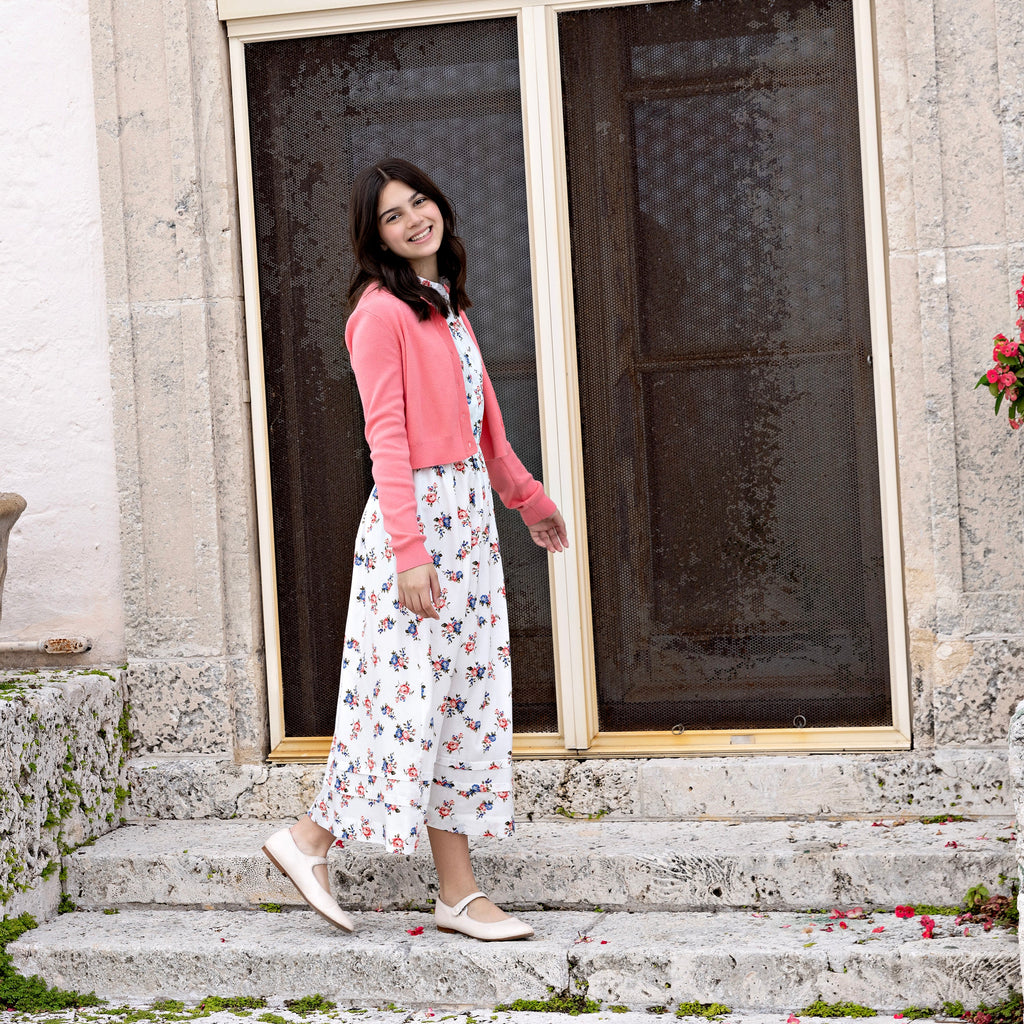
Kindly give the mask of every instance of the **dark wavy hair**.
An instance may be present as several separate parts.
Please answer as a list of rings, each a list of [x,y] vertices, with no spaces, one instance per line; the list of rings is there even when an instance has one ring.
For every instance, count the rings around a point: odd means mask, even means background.
[[[348,292],[348,302],[350,312],[369,283],[377,283],[411,306],[421,320],[428,320],[432,306],[444,317],[449,311],[443,297],[433,288],[424,286],[408,261],[383,247],[378,224],[379,195],[390,181],[400,181],[435,202],[442,214],[444,229],[442,242],[437,255],[439,274],[448,282],[451,311],[456,314],[472,305],[465,290],[466,256],[463,244],[457,234],[455,212],[452,205],[425,172],[404,159],[386,158],[360,172],[354,180],[349,207],[349,231],[356,263]]]

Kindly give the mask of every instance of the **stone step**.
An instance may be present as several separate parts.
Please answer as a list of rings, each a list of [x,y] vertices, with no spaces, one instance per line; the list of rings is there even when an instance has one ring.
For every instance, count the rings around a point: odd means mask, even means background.
[[[84,912],[66,914],[24,935],[9,948],[17,969],[62,987],[94,992],[109,1000],[201,999],[208,994],[294,998],[317,993],[346,1006],[391,1002],[401,1006],[479,1007],[570,992],[634,1010],[693,1002],[721,1002],[732,1009],[787,1013],[821,998],[828,1003],[848,1000],[888,1014],[910,1005],[936,1007],[956,999],[968,1007],[1004,1000],[1010,987],[1019,988],[1020,966],[1017,937],[1001,929],[964,935],[951,918],[939,918],[934,939],[923,938],[920,921],[880,912],[842,928],[825,915],[736,912],[704,913],[527,912],[523,915],[538,932],[532,941],[491,944],[436,931],[431,915],[419,912],[358,913],[356,935],[339,932],[311,912],[123,910],[118,913]]]
[[[474,1007],[453,1012],[440,1008],[424,1007],[413,1009],[381,1001],[376,1006],[293,1011],[284,1000],[267,999],[263,1008],[249,1014],[258,1021],[267,1012],[287,1024],[442,1024],[479,1024],[485,1014],[487,1024],[566,1024],[566,1010],[523,1010],[495,1011],[489,1007]],[[646,1011],[603,1010],[586,1013],[585,1024],[656,1024],[659,1018]],[[89,1019],[86,1013],[48,1011],[40,1014],[18,1013],[17,1024],[70,1024]],[[104,1007],[102,1013],[103,1024],[139,1024],[139,1008],[148,1005],[145,1000],[127,1002],[118,1007]],[[725,1024],[784,1024],[778,1013],[740,1012],[719,1018]],[[223,1010],[209,1012],[209,1007],[199,1016],[203,1024],[239,1024],[239,1010]],[[147,1010],[146,1020],[162,1024],[178,1024],[182,1015],[176,1010],[160,1007]],[[708,1024],[704,1015],[678,1017],[666,1008],[667,1016],[660,1018],[668,1024],[680,1019],[691,1024]],[[893,1024],[893,1015],[858,1017],[858,1024]],[[800,1024],[835,1024],[835,1018],[823,1018],[800,1014]],[[939,1018],[949,1024],[949,1016],[916,1018],[919,1024],[935,1024]],[[190,1012],[205,1005],[201,1000],[185,1008]]]
[[[574,821],[522,823],[513,838],[472,840],[478,882],[502,905],[520,909],[537,908],[682,911],[747,907],[776,910],[908,904],[957,905],[971,886],[983,884],[992,892],[1006,892],[1016,870],[1012,820],[1003,817],[939,824],[894,821],[666,822]],[[64,858],[66,891],[77,906],[94,909],[136,906],[244,908],[260,904],[302,905],[293,887],[258,850],[275,823],[238,820],[216,821],[152,822],[125,826]],[[425,905],[436,892],[435,872],[425,844],[411,857],[390,855],[374,844],[357,844],[331,853],[329,861],[333,892],[348,909],[403,909]]]
[[[557,758],[514,761],[514,786],[517,821],[600,815],[607,818],[665,820],[721,818],[866,817],[935,814],[952,811],[964,814],[1014,814],[1006,749],[979,749],[784,755],[755,753],[750,748],[735,756],[585,759]],[[125,814],[135,818],[189,819],[242,817],[274,820],[299,813],[310,805],[321,783],[324,766],[303,764],[239,764],[211,758],[136,758],[127,765],[131,795]]]

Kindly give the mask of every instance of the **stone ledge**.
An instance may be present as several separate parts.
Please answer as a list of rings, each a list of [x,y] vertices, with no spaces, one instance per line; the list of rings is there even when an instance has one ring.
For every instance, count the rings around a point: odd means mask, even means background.
[[[9,752],[0,762],[0,912],[9,915],[27,912],[44,919],[53,913],[60,897],[59,870],[61,856],[91,837],[100,835],[119,825],[126,797],[127,713],[124,670],[57,670],[0,672],[0,748]]]
[[[578,992],[635,1010],[692,1001],[721,1002],[735,1009],[793,1011],[820,997],[827,1002],[848,1000],[892,1013],[909,1005],[940,1006],[944,1000],[959,1000],[968,1006],[1001,1001],[1019,982],[1016,936],[1000,929],[963,935],[950,918],[940,918],[934,939],[923,939],[919,920],[878,913],[840,929],[825,915],[722,913],[712,914],[539,912],[522,915],[536,929],[536,938],[525,942],[487,943],[437,932],[431,915],[415,912],[357,913],[355,935],[339,932],[310,911],[280,913],[164,910],[116,913],[71,913],[24,935],[8,949],[22,974],[40,974],[51,984],[96,993],[111,1000],[173,998],[194,1001],[209,993],[294,998],[317,992],[343,1005],[378,1004],[384,999],[403,1005],[462,1007],[548,997],[549,990]]]
[[[876,825],[869,821],[703,822],[570,821],[521,823],[512,838],[474,839],[471,843],[477,884],[502,906],[513,909],[688,911],[739,908],[798,911],[813,907],[893,906],[901,904],[958,905],[970,887],[983,883],[993,892],[1006,892],[1016,872],[1010,816],[939,824],[915,823]],[[274,823],[242,819],[230,821],[154,822],[125,826],[65,858],[68,895],[82,910],[131,907],[251,909],[258,905],[303,906],[297,891],[259,851]],[[410,856],[394,856],[378,844],[356,843],[331,852],[328,859],[332,890],[346,910],[395,910],[424,905],[437,894],[436,874],[425,842]]]
[[[515,761],[515,808],[518,821],[557,820],[565,817],[652,820],[766,818],[843,818],[938,814],[950,811],[971,816],[1013,814],[1013,807],[1006,751],[980,749],[869,753],[630,759],[569,759]],[[128,765],[132,794],[128,815],[136,819],[251,818],[270,820],[293,818],[305,811],[320,785],[321,765],[238,764],[215,758],[167,758],[134,758]]]

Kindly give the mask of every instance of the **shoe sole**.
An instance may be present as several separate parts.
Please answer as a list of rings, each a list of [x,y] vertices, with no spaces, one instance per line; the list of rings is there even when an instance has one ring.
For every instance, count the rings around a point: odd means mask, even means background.
[[[292,883],[298,893],[302,897],[309,907],[325,920],[332,924],[340,930],[350,933],[354,931],[354,927],[349,927],[333,919],[325,914],[309,901],[295,884],[290,875],[284,870],[270,851],[264,845],[260,850],[280,872],[280,873]]]
[[[527,934],[511,936],[500,938],[488,938],[472,935],[467,932],[438,925],[436,929],[440,932],[448,934],[461,934],[479,941],[489,942],[512,941],[521,941],[533,937],[533,931]]]

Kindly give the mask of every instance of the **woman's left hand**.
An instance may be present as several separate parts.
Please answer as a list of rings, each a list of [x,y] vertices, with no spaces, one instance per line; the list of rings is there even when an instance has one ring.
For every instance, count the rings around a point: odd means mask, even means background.
[[[569,547],[566,525],[560,513],[556,510],[551,516],[535,524],[528,527],[534,543],[552,553],[560,552]]]

